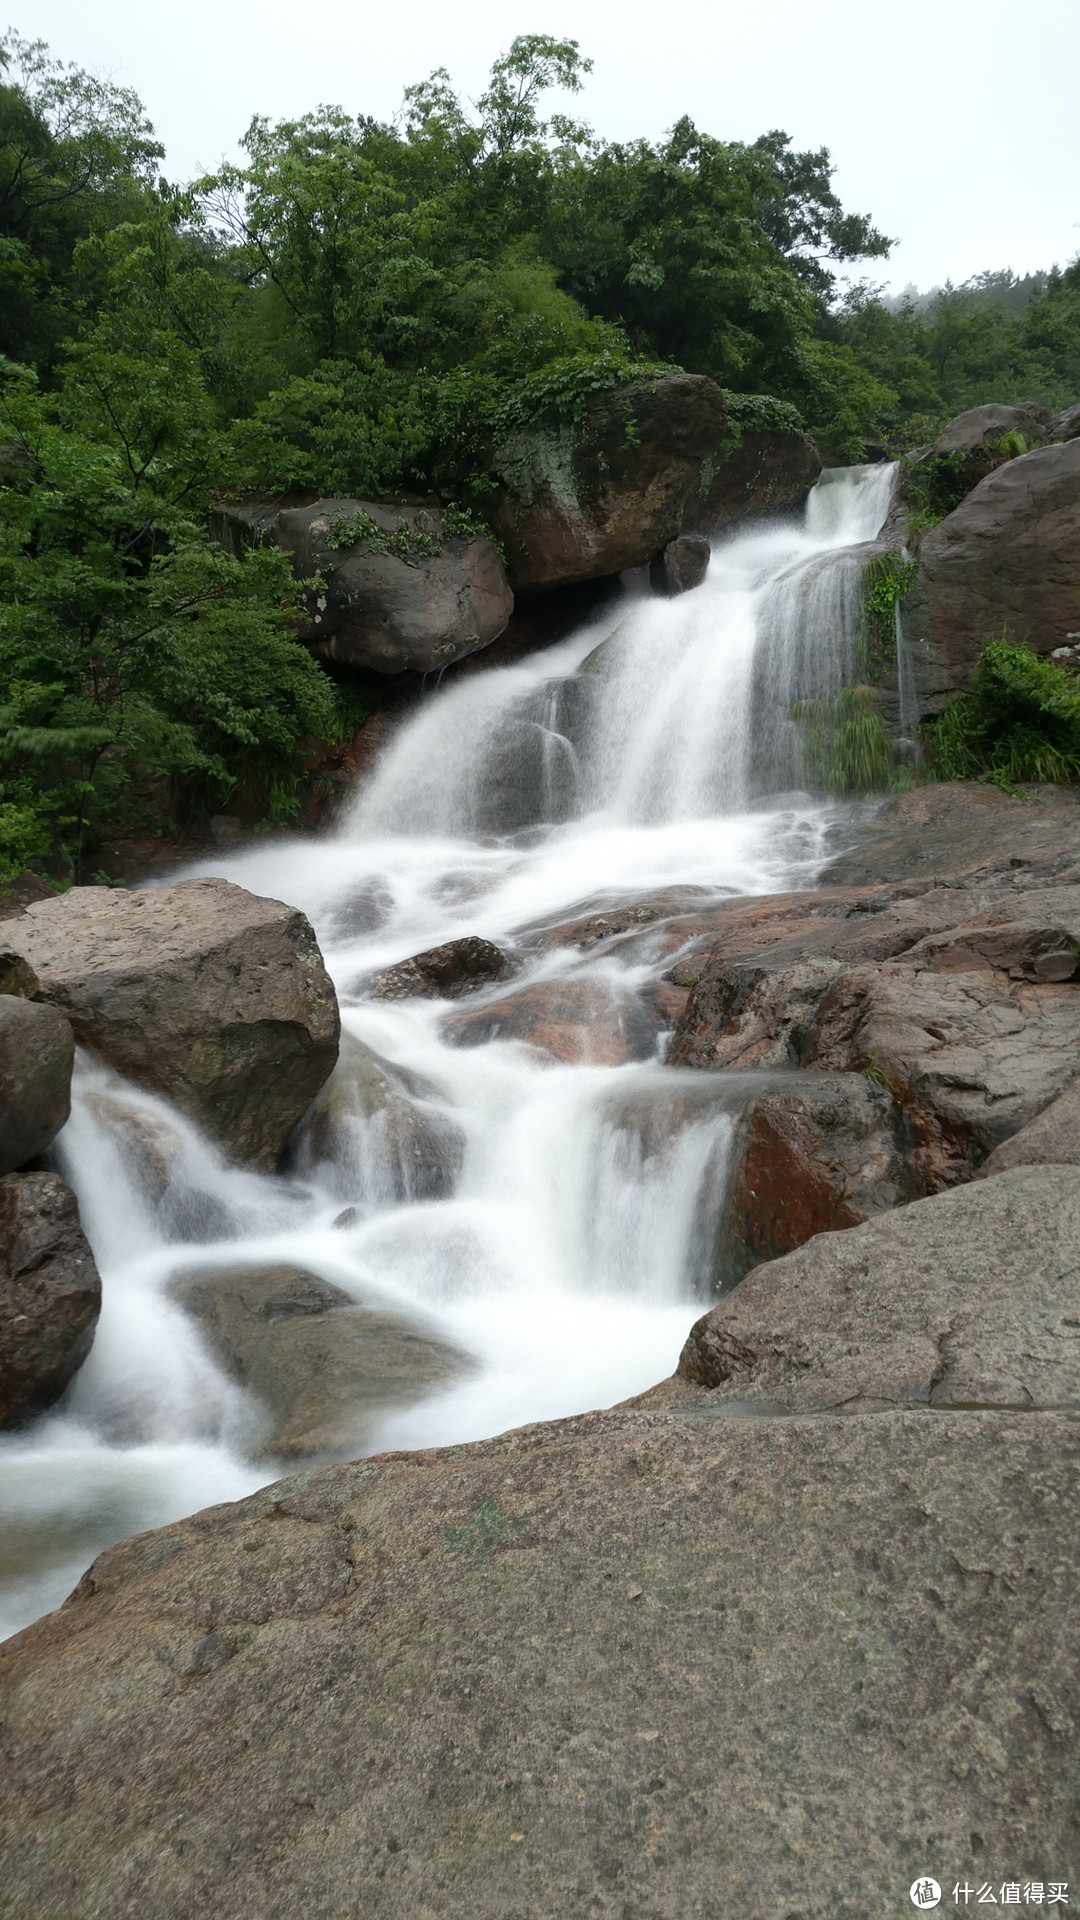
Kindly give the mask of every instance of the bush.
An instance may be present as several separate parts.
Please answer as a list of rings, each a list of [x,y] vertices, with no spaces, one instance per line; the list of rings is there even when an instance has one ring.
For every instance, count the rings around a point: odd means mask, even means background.
[[[1068,784],[1080,780],[1080,682],[1053,660],[1003,637],[986,644],[965,691],[924,728],[936,777],[945,780],[979,779],[993,782],[1008,790],[1025,783]]]

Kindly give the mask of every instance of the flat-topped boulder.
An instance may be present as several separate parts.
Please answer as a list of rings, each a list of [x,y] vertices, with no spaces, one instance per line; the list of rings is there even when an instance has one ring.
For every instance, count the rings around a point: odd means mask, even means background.
[[[308,920],[300,911],[217,878],[201,878],[136,893],[98,887],[78,888],[33,906],[9,927],[9,941],[34,969],[44,1001],[64,1013],[79,1041],[130,1080],[175,1103],[234,1159],[269,1169],[275,1165],[292,1130],[334,1067],[340,1028],[336,997]]]
[[[903,1406],[1080,1407],[1080,1185],[1073,1167],[1032,1165],[902,1207],[848,1231],[822,1234],[785,1258],[758,1267],[692,1329],[679,1362],[678,1377],[749,1408],[757,1404],[799,1412]]]

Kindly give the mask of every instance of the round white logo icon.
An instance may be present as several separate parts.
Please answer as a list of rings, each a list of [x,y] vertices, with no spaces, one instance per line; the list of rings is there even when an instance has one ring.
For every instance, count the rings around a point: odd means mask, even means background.
[[[911,1884],[910,1899],[917,1908],[925,1910],[936,1908],[940,1902],[941,1890],[939,1883],[931,1877],[924,1875]]]

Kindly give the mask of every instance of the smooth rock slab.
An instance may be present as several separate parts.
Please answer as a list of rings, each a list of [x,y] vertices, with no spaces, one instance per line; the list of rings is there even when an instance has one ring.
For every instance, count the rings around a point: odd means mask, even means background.
[[[13,1639],[0,1656],[5,1747],[5,1903],[9,1920],[367,1920],[558,1920],[586,1914],[709,1920],[858,1920],[906,1912],[916,1875],[1077,1880],[1080,1687],[1072,1621],[1080,1562],[1075,1512],[1080,1425],[1068,1415],[914,1413],[766,1422],[616,1411],[530,1428],[494,1441],[321,1469],[107,1551],[65,1607]]]
[[[760,1401],[799,1412],[882,1405],[986,1405],[1080,1409],[1080,1182],[1070,1167],[1027,1167],[904,1207],[846,1232],[822,1234],[783,1259],[758,1267],[729,1296],[694,1325],[679,1361],[679,1377],[744,1404]]]
[[[989,1177],[1019,1166],[1080,1164],[1080,1076],[1071,1082],[1062,1093],[1031,1122],[993,1151],[979,1170],[977,1178]]]
[[[1,995],[0,1000],[0,1175],[12,1171],[45,1151],[65,1123],[70,1111],[70,1091],[75,1049],[74,1036],[69,1022],[57,1009],[12,995]]]
[[[101,1302],[101,1282],[81,1225],[74,1193],[55,1173],[9,1174],[0,1180],[0,1426],[31,1416],[56,1400],[88,1354]]]
[[[169,1291],[203,1327],[211,1348],[228,1373],[263,1402],[269,1418],[252,1438],[259,1452],[288,1459],[359,1451],[379,1414],[417,1399],[470,1366],[464,1354],[422,1331],[402,1315],[358,1305],[349,1293],[300,1268],[277,1267],[223,1269],[174,1279]]]
[[[289,1135],[332,1069],[337,1055],[339,1024],[336,997],[308,920],[300,911],[274,900],[259,898],[220,878],[203,878],[136,893],[97,887],[79,888],[30,908],[10,929],[9,939],[37,971],[42,996],[68,1016],[77,1039],[137,1084],[173,1101],[235,1159],[269,1169],[275,1166]]]

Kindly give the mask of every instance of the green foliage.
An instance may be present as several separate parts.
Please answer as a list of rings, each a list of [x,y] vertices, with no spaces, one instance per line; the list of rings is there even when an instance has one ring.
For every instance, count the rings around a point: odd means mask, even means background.
[[[801,725],[803,754],[808,776],[816,787],[838,794],[863,796],[886,790],[895,783],[895,748],[878,708],[877,696],[871,685],[846,686],[834,700],[813,699],[796,702],[792,716]]]
[[[599,354],[579,353],[556,360],[519,382],[492,417],[495,433],[508,434],[519,428],[545,422],[564,421],[583,423],[590,395],[638,380],[658,378],[677,370],[669,364],[644,361],[627,353],[610,348]]]
[[[1053,784],[1080,781],[1080,681],[1056,662],[1004,637],[985,644],[965,691],[924,728],[935,776],[945,780],[982,779],[1010,790],[1026,783]]]
[[[484,1493],[463,1527],[443,1526],[443,1536],[451,1551],[468,1553],[481,1565],[485,1565],[491,1552],[499,1548],[511,1545],[528,1524],[530,1516],[526,1511],[512,1517],[502,1511],[492,1495]]]
[[[332,550],[361,545],[371,554],[392,556],[412,566],[421,560],[435,557],[444,549],[444,541],[434,523],[423,514],[412,524],[401,517],[390,531],[386,530],[370,515],[360,508],[350,513],[343,511],[330,517],[323,544]]]
[[[804,431],[804,423],[798,408],[788,401],[779,399],[770,394],[758,394],[727,392],[725,396],[729,430],[736,444],[748,435],[765,433],[786,434]]]
[[[859,649],[864,670],[871,681],[883,678],[896,665],[896,630],[897,608],[910,590],[918,571],[918,561],[904,561],[899,554],[891,552],[872,558],[863,569],[864,607],[859,638]]]
[[[312,738],[333,739],[341,727],[332,684],[294,639],[296,587],[286,555],[262,550],[237,561],[209,541],[204,526],[212,479],[228,463],[188,349],[161,334],[154,359],[109,351],[93,339],[73,357],[58,392],[42,393],[30,373],[8,366],[0,387],[0,437],[20,455],[0,495],[0,799],[11,861],[48,858],[55,873],[80,877],[97,832],[161,826],[229,799],[255,815],[290,816]]]

